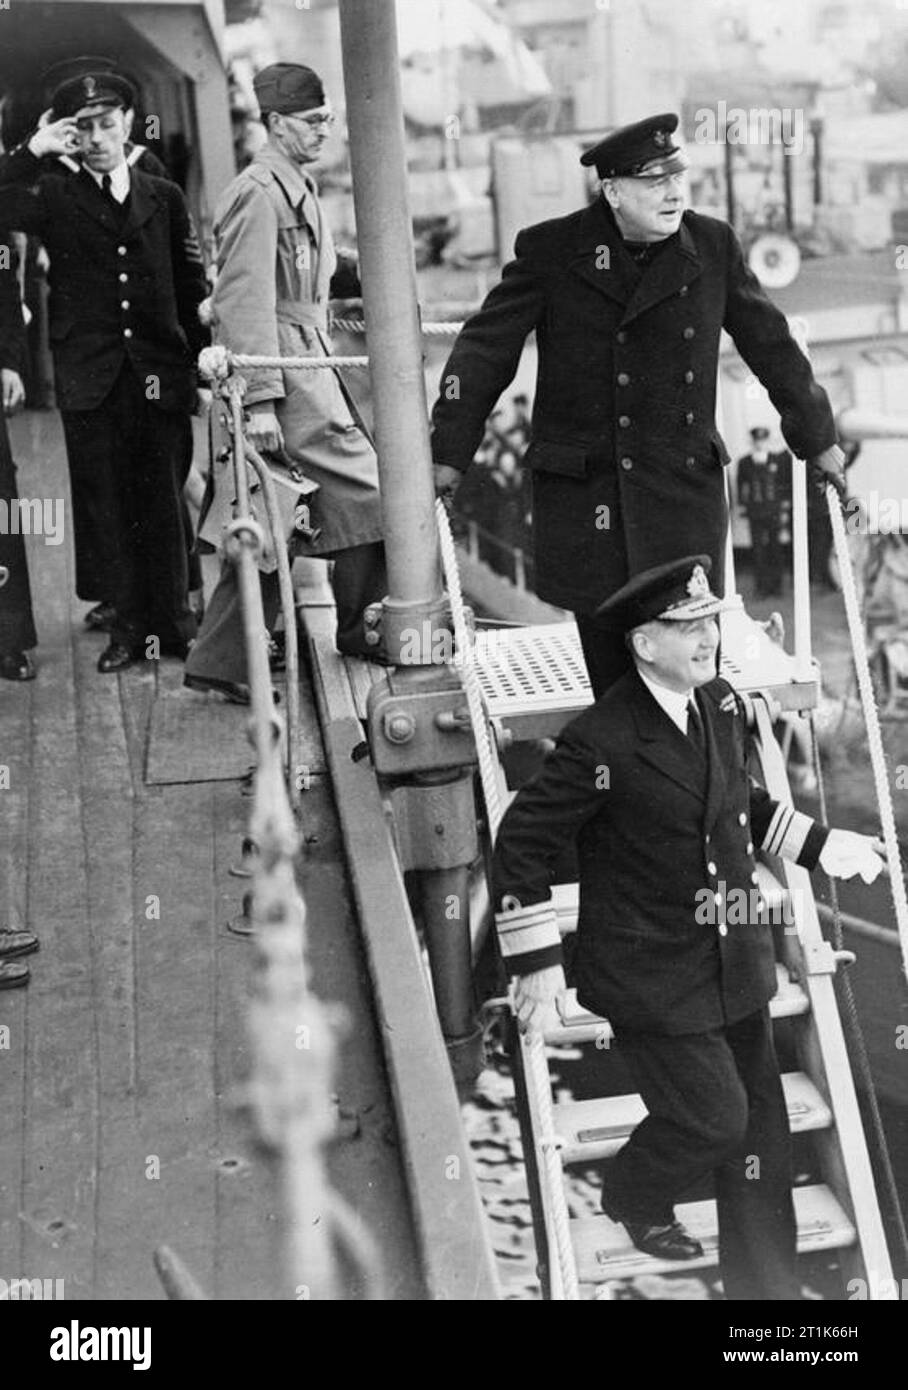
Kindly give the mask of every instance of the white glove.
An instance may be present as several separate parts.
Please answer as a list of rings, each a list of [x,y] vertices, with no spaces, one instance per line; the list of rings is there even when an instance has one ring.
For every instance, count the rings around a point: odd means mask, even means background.
[[[858,874],[867,885],[874,882],[884,867],[885,847],[881,841],[873,837],[839,829],[831,829],[818,861],[826,873],[835,878],[848,879]]]
[[[541,1032],[554,1021],[556,1008],[558,1016],[562,1016],[566,983],[563,967],[558,964],[514,979],[512,1002],[521,1032]]]

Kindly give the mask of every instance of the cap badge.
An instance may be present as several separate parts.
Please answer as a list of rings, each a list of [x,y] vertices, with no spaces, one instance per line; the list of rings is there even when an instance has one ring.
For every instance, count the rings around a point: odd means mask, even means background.
[[[702,565],[696,565],[687,584],[687,592],[691,598],[704,598],[709,597],[710,593],[708,580]]]
[[[657,147],[661,149],[666,147],[668,140],[668,136],[666,132],[662,130],[656,130],[652,136],[653,141]]]
[[[97,93],[97,85],[94,76],[85,76],[83,79],[83,87],[85,98],[94,98]]]

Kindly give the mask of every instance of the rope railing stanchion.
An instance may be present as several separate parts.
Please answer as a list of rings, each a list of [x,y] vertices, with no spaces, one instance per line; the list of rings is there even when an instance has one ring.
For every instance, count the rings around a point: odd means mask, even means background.
[[[534,1136],[545,1187],[544,1199],[547,1211],[546,1230],[551,1229],[557,1265],[552,1285],[554,1296],[560,1300],[579,1300],[577,1270],[571,1239],[562,1163],[555,1131],[550,1084],[542,1034],[522,1035],[521,1040],[530,1095],[530,1113],[539,1119],[541,1132]],[[454,665],[460,676],[465,695],[477,751],[480,776],[490,837],[494,842],[503,816],[495,756],[477,673],[463,599],[455,548],[446,509],[439,498],[435,507],[443,572],[450,602],[456,653]]]
[[[889,879],[902,955],[904,972],[908,977],[908,905],[891,794],[887,773],[880,722],[873,689],[857,591],[838,494],[830,484],[826,486],[826,499],[832,528],[849,631],[866,729],[889,874]]]
[[[284,624],[285,643],[287,704],[287,765],[289,794],[292,806],[298,806],[300,794],[301,754],[301,728],[299,682],[299,654],[294,595],[292,585],[291,564],[282,532],[281,521],[275,486],[266,463],[247,440],[244,445],[246,458],[257,475],[264,497],[276,562]]]

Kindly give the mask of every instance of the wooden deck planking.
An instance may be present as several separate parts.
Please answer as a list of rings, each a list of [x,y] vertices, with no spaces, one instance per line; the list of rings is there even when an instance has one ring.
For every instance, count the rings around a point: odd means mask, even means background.
[[[221,1298],[286,1298],[280,1267],[280,1207],[272,1176],[237,1100],[249,1064],[245,1020],[251,973],[251,943],[226,934],[225,918],[238,908],[246,882],[228,876],[252,809],[234,781],[148,786],[144,782],[154,696],[179,684],[175,663],[138,665],[115,677],[98,675],[95,662],[107,639],[83,628],[85,605],[73,598],[71,537],[60,547],[30,537],[29,551],[39,637],[37,682],[0,691],[0,760],[13,766],[20,790],[0,791],[0,907],[14,926],[27,925],[43,939],[29,988],[0,994],[0,1023],[11,1025],[11,1045],[0,1054],[0,1251],[17,1276],[64,1279],[66,1298],[159,1299],[165,1295],[151,1263],[155,1246],[168,1243],[208,1294]],[[394,1268],[386,1297],[423,1297],[408,1200],[382,1056],[345,875],[343,850],[327,779],[316,776],[301,821],[309,843],[306,872],[313,937],[313,973],[319,995],[343,1002],[356,1026],[341,1046],[337,1090],[345,1116],[330,1158],[331,1178],[368,1225]],[[15,422],[22,495],[67,494],[58,417],[42,415]],[[313,772],[324,765],[314,700],[304,692],[305,741]],[[145,915],[149,894],[160,898],[160,920]],[[153,1155],[161,1161],[160,1179],[148,1174]]]
[[[64,1278],[67,1298],[90,1297],[93,1287],[98,1115],[95,1003],[81,773],[77,744],[76,683],[69,620],[71,573],[69,545],[51,546],[31,542],[28,556],[40,638],[40,675],[32,690],[31,767],[28,861],[28,926],[41,938],[42,950],[34,960],[27,1002],[26,1087],[23,1134],[24,1168],[21,1201],[21,1272],[27,1276]],[[56,490],[49,477],[32,478],[32,495]],[[19,486],[29,496],[28,470]]]

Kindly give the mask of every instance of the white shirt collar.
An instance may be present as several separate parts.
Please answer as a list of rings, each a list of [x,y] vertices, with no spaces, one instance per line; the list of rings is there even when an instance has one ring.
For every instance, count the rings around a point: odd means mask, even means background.
[[[638,674],[657,702],[680,731],[686,735],[688,731],[688,716],[687,709],[688,703],[693,696],[693,689],[680,693],[669,689],[652,681],[638,666]]]
[[[111,182],[111,192],[116,201],[122,204],[129,195],[130,187],[130,171],[125,159],[109,173]],[[95,171],[84,163],[83,167],[101,188],[104,173]]]

